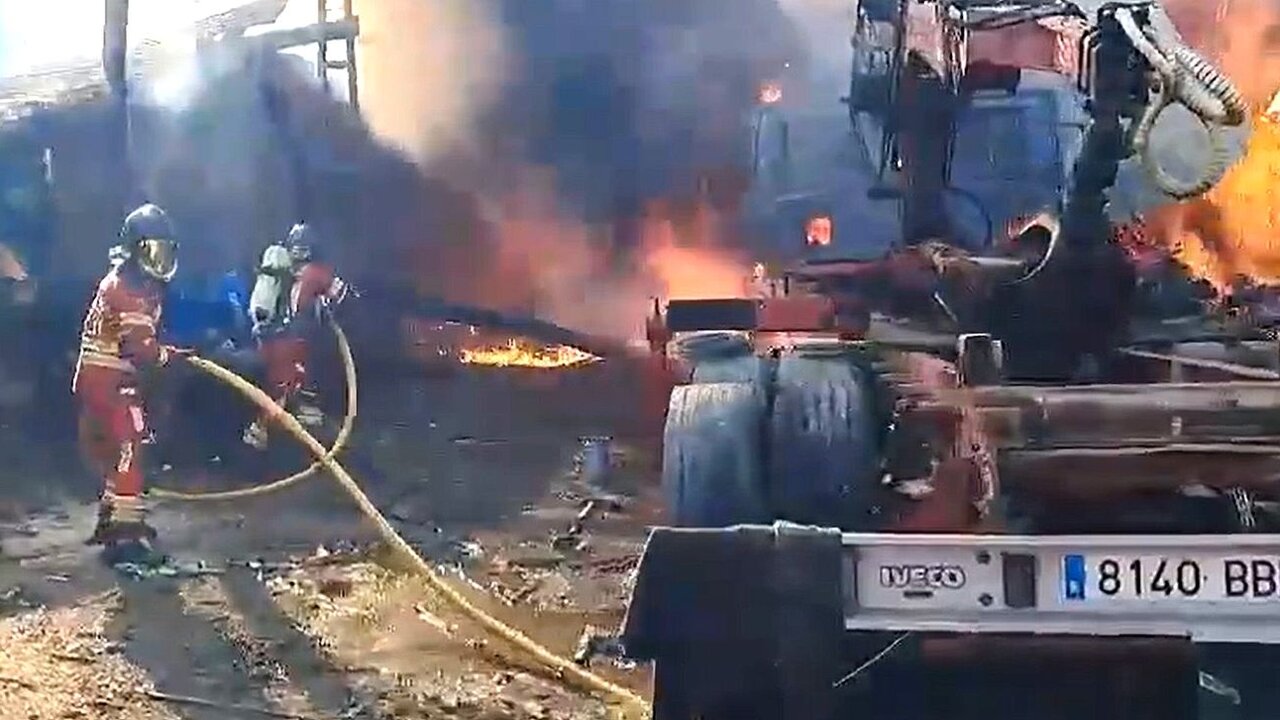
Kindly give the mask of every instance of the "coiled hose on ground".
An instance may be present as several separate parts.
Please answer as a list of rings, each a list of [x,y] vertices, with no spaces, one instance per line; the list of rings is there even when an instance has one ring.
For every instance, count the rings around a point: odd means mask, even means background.
[[[1231,164],[1231,152],[1226,143],[1225,127],[1242,125],[1248,115],[1248,106],[1240,92],[1222,72],[1181,42],[1150,27],[1141,27],[1128,8],[1116,9],[1116,18],[1128,38],[1155,70],[1157,77],[1156,97],[1148,105],[1133,133],[1132,144],[1150,178],[1162,192],[1176,199],[1186,199],[1203,193],[1220,181]],[[1200,177],[1194,181],[1181,180],[1172,176],[1160,165],[1150,144],[1150,135],[1160,115],[1174,103],[1185,106],[1206,128],[1210,149],[1210,158]]]
[[[182,492],[156,487],[148,489],[148,497],[188,502],[197,501],[228,501],[266,495],[283,490],[315,475],[323,468],[325,459],[333,459],[345,448],[353,429],[358,403],[357,389],[358,385],[354,359],[348,339],[341,327],[335,322],[331,322],[345,374],[346,396],[346,410],[343,422],[333,444],[323,457],[314,461],[306,468],[286,477],[264,484],[232,490],[200,493]]]
[[[613,703],[619,717],[629,720],[651,717],[652,712],[644,698],[550,651],[522,632],[486,612],[445,581],[435,570],[395,529],[376,507],[351,476],[333,457],[346,444],[356,411],[356,378],[353,358],[346,336],[335,321],[333,327],[346,369],[348,407],[342,430],[332,448],[327,449],[291,415],[259,388],[233,372],[209,360],[198,357],[186,357],[189,363],[236,390],[267,414],[272,422],[282,427],[306,447],[317,459],[310,467],[286,478],[256,487],[219,493],[191,494],[168,491],[152,491],[155,496],[179,500],[226,500],[262,495],[281,490],[310,476],[323,467],[351,497],[362,513],[372,521],[387,544],[427,581],[428,585],[458,610],[491,633],[527,655],[568,685],[599,695]]]

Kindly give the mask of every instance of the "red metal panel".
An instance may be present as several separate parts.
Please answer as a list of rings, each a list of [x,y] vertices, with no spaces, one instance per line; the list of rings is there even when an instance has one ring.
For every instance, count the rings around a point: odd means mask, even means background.
[[[997,30],[971,32],[968,43],[967,64],[983,61],[1013,67],[1054,72],[1074,77],[1078,66],[1077,47],[1084,28],[1079,22],[1055,19],[1036,22],[1028,22]]]
[[[762,299],[757,322],[757,330],[761,332],[774,332],[827,331],[836,329],[836,312],[834,300],[823,296],[793,296]]]
[[[1078,19],[1058,18],[1047,18],[993,30],[976,30],[969,34],[961,62],[964,67],[981,62],[1017,68],[1051,71],[1074,77],[1078,67],[1078,42],[1086,27]],[[908,46],[927,61],[941,74],[943,67],[943,34],[937,6],[931,4],[912,4],[909,9],[908,24]]]

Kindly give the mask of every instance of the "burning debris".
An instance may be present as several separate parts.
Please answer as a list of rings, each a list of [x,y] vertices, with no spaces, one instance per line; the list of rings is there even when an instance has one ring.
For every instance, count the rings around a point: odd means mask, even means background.
[[[579,367],[599,361],[601,358],[578,348],[565,345],[538,345],[527,340],[516,338],[502,344],[463,349],[458,359],[464,364],[500,367],[517,367],[551,369]]]
[[[764,105],[771,105],[779,103],[782,99],[783,93],[781,84],[774,82],[766,82],[761,87],[758,94],[758,101]]]
[[[1275,59],[1275,30],[1280,17],[1272,4],[1255,0],[1228,3],[1194,3],[1185,0],[1166,4],[1179,30],[1215,63],[1221,65],[1234,83],[1241,88],[1254,111],[1250,133],[1241,158],[1207,195],[1187,202],[1157,208],[1147,216],[1149,238],[1224,296],[1231,295],[1240,277],[1266,285],[1280,283],[1280,248],[1276,234],[1280,203],[1275,191],[1280,180],[1280,124],[1275,111],[1280,107],[1280,66]],[[1231,29],[1229,42],[1225,28]]]

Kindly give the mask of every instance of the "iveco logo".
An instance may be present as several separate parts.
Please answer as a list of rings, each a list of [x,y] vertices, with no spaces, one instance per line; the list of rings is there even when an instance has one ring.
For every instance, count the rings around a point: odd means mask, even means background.
[[[956,589],[962,588],[966,582],[966,576],[963,568],[953,565],[934,564],[936,565],[893,565],[880,567],[879,575],[880,585],[886,588],[914,590]]]

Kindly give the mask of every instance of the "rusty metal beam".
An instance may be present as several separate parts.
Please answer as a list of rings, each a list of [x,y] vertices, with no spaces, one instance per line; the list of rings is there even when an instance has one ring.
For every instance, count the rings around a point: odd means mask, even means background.
[[[1268,446],[1255,453],[1245,454],[1240,449],[1206,445],[1169,448],[1083,448],[1067,450],[1013,450],[999,453],[1005,489],[1045,498],[1099,499],[1111,496],[1155,492],[1176,492],[1193,484],[1219,489],[1243,488],[1268,498],[1280,496],[1280,448]]]
[[[1229,381],[1208,383],[1175,383],[1054,386],[1011,385],[970,388],[950,388],[943,386],[933,391],[932,395],[938,403],[960,406],[965,405],[993,407],[1075,401],[1105,402],[1111,406],[1131,405],[1194,408],[1233,407],[1280,407],[1280,382]]]
[[[1233,446],[1268,444],[1280,449],[1280,415],[1270,408],[1183,410],[1133,406],[1116,409],[1092,404],[1065,405],[1051,408],[1041,406],[961,409],[945,405],[909,402],[899,407],[898,424],[907,427],[918,427],[931,437],[950,438],[963,418],[979,427],[988,444],[996,448],[1097,448],[1175,446]]]
[[[1217,371],[1242,378],[1257,380],[1280,380],[1280,372],[1221,360],[1156,352],[1134,348],[1124,348],[1119,351],[1121,354],[1140,359],[1160,361],[1167,363],[1175,368],[1179,366]]]

